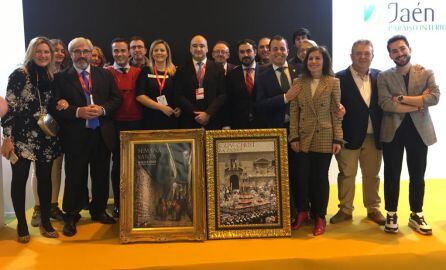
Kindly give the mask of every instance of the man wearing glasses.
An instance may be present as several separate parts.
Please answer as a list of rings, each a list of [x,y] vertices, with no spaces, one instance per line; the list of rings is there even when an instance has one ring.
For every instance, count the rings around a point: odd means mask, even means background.
[[[60,136],[65,154],[65,170],[66,176],[63,203],[63,209],[66,213],[63,234],[70,237],[76,234],[76,224],[80,218],[80,212],[82,208],[85,189],[87,184],[89,167],[92,186],[92,199],[90,205],[90,211],[91,219],[106,224],[112,224],[116,221],[105,212],[109,191],[109,175],[110,153],[117,143],[113,122],[110,116],[120,105],[121,99],[114,80],[110,72],[104,69],[94,67],[90,65],[93,46],[91,41],[82,37],[77,37],[70,42],[68,48],[73,63],[72,67],[59,74],[56,79],[56,94],[59,99],[64,99],[64,109],[55,113],[61,127]]]
[[[129,62],[130,65],[135,67],[142,68],[149,65],[149,60],[146,56],[147,50],[145,46],[145,43],[143,38],[138,36],[133,36],[130,40],[130,54],[131,56]]]
[[[227,62],[230,56],[229,46],[227,42],[223,41],[218,41],[214,46],[212,53],[212,56],[215,62],[221,64],[223,67],[225,72],[225,76],[230,71],[236,67],[232,64]]]

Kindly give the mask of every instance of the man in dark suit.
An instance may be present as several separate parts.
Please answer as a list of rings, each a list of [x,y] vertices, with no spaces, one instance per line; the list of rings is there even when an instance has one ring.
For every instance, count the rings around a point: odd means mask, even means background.
[[[288,62],[286,60],[289,52],[287,42],[282,36],[274,36],[270,42],[270,56],[271,64],[265,67],[264,69],[259,75],[257,79],[257,94],[256,99],[259,112],[265,120],[265,128],[284,128],[289,126],[289,102],[297,96],[298,90],[296,86],[291,87],[293,79],[297,77],[297,73],[289,68]]]
[[[257,82],[257,78],[260,71],[260,66],[255,62],[256,52],[256,45],[254,41],[249,39],[245,39],[238,42],[236,48],[241,65],[230,71],[226,78],[226,87],[227,97],[225,105],[226,110],[225,114],[226,120],[226,125],[233,129],[244,129],[257,128],[261,126],[260,121],[257,116],[255,111],[255,107]]]
[[[286,60],[289,52],[286,40],[281,36],[276,35],[270,40],[270,56],[271,64],[265,67],[260,73],[257,78],[257,93],[256,98],[258,115],[264,122],[264,128],[286,128],[289,133],[289,102],[295,98],[299,91],[297,85],[291,87],[293,79],[297,77],[297,73],[289,68],[288,62]],[[295,186],[296,168],[296,153],[289,148],[288,153],[289,176],[290,190],[290,200],[291,222],[295,226],[296,210]]]
[[[224,69],[225,75],[226,76],[231,70],[235,68],[235,65],[227,62],[230,56],[229,44],[227,42],[219,40],[214,46],[212,52],[212,58],[214,59],[215,63],[218,63],[222,65]]]
[[[69,45],[69,52],[73,61],[73,67],[61,73],[56,77],[58,98],[70,104],[65,110],[56,112],[61,128],[61,137],[63,149],[65,153],[65,171],[66,175],[63,205],[63,209],[66,213],[63,233],[67,236],[73,236],[76,232],[76,224],[80,217],[79,213],[82,208],[82,201],[87,183],[89,166],[92,185],[92,200],[90,204],[90,212],[92,220],[107,224],[112,224],[116,221],[105,212],[109,191],[109,177],[110,153],[117,143],[117,139],[111,115],[120,105],[121,99],[113,78],[110,72],[104,69],[90,66],[92,47],[90,40],[80,37],[72,40]]]
[[[338,182],[339,211],[329,220],[332,224],[352,219],[353,203],[355,192],[355,181],[359,162],[362,173],[363,197],[364,205],[367,209],[369,219],[380,225],[384,225],[385,219],[379,209],[381,200],[379,194],[379,186],[380,182],[379,175],[382,157],[380,134],[382,111],[378,104],[377,78],[380,70],[370,68],[373,57],[373,44],[368,40],[358,40],[353,44],[351,52],[352,66],[335,74],[340,81],[341,93],[341,102],[347,110],[342,123],[345,143],[341,151],[336,157],[339,169]]]
[[[182,128],[198,128],[203,127],[207,129],[220,129],[223,124],[223,114],[222,109],[226,97],[225,92],[224,71],[222,66],[206,58],[206,54],[208,50],[207,40],[202,35],[197,35],[192,38],[190,48],[192,59],[178,69],[175,76],[175,93],[177,101],[182,110],[182,114],[180,118],[180,124]]]

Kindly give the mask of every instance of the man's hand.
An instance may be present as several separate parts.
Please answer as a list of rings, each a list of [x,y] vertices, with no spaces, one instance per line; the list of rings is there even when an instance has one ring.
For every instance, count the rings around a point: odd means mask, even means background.
[[[296,98],[300,90],[299,86],[298,84],[294,84],[287,92],[285,95],[288,102],[289,102]]]
[[[88,105],[90,106],[79,107],[78,114],[79,118],[85,119],[87,120],[101,116],[103,113],[102,107],[97,105]]]
[[[181,112],[181,108],[177,107],[174,109],[174,114],[177,119],[179,116],[180,116],[182,111]]]
[[[195,111],[197,112],[193,112],[196,114],[195,119],[196,122],[203,126],[207,125],[209,121],[210,117],[206,112],[199,111]]]

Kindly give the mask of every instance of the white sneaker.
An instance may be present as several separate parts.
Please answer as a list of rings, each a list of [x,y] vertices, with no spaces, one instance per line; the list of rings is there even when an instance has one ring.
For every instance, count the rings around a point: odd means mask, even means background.
[[[396,213],[392,215],[388,214],[387,213],[386,221],[385,225],[384,230],[386,233],[398,233],[398,225],[397,220],[398,218]]]
[[[424,235],[432,235],[432,230],[431,226],[427,224],[422,213],[411,213],[410,216],[408,225],[417,232]]]

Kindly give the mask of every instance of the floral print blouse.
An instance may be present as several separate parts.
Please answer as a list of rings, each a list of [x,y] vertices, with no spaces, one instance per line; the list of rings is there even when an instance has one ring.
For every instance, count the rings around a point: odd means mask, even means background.
[[[6,138],[11,138],[14,146],[14,150],[17,156],[33,161],[37,160],[45,162],[49,162],[61,154],[61,149],[59,143],[58,138],[45,135],[37,123],[41,112],[39,98],[39,92],[35,84],[39,83],[32,83],[31,77],[24,69],[20,68],[14,71],[9,77],[6,95],[6,100],[8,104],[8,113],[2,118],[3,136]],[[40,95],[43,113],[47,113],[54,94],[54,85],[51,81],[47,86],[40,90]]]

